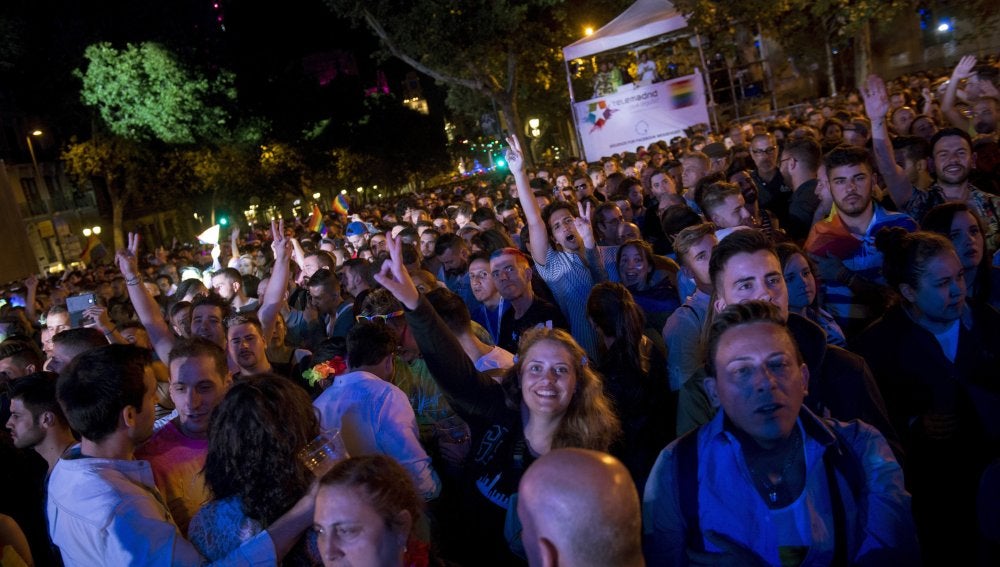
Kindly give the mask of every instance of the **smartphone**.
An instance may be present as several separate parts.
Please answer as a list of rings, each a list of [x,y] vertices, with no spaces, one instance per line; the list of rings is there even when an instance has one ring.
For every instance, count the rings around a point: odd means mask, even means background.
[[[66,302],[67,308],[70,314],[71,327],[76,328],[81,327],[84,319],[83,313],[87,309],[97,304],[96,293],[90,292],[67,297]]]

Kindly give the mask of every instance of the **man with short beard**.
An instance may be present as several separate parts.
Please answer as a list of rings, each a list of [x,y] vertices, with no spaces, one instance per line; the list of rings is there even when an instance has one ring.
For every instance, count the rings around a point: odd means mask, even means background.
[[[463,298],[472,313],[481,304],[472,292],[468,269],[470,250],[468,243],[461,237],[456,234],[443,234],[438,239],[435,245],[435,252],[441,263],[443,275],[443,280],[448,288]]]
[[[272,372],[272,367],[266,356],[267,341],[264,340],[260,322],[254,317],[238,315],[230,319],[227,331],[227,340],[229,357],[238,365],[239,371],[232,376],[235,380],[243,377]]]
[[[225,351],[217,345],[204,339],[181,339],[170,353],[170,396],[178,414],[156,431],[151,439],[136,450],[136,458],[150,462],[154,480],[182,534],[187,534],[189,522],[198,510],[210,497],[201,473],[208,450],[208,431],[213,411],[222,401],[232,382],[228,372]]]
[[[871,75],[862,90],[867,114],[872,118],[873,147],[878,161],[879,170],[883,173],[890,196],[897,207],[918,222],[922,221],[927,212],[936,205],[951,201],[964,202],[983,220],[986,226],[985,238],[989,247],[995,250],[1000,242],[1000,198],[981,191],[969,182],[969,177],[974,161],[971,138],[966,131],[956,128],[945,128],[937,132],[930,140],[933,167],[937,182],[924,191],[915,188],[892,158],[892,153],[884,117],[889,105],[885,84],[879,77]]]
[[[874,236],[883,228],[898,226],[910,231],[918,229],[916,223],[906,214],[887,212],[873,200],[874,176],[868,152],[859,147],[842,145],[831,151],[824,160],[836,213],[813,226],[805,245],[805,250],[815,258],[824,290],[825,306],[849,336],[862,330],[881,314],[883,299],[880,287],[885,284],[881,274],[882,256],[874,247]]]

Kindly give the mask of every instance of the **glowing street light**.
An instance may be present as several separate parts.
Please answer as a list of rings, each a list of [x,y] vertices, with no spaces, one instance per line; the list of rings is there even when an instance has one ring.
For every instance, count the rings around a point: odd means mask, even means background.
[[[537,118],[531,118],[528,122],[530,128],[534,130],[534,129],[538,129],[540,125],[540,120]]]
[[[96,226],[92,228],[92,230],[93,234],[98,235],[100,235],[102,231],[102,229],[100,226]]]
[[[345,189],[342,189],[340,192],[341,195],[345,195],[349,192]]]
[[[91,236],[92,232],[93,231],[89,228],[84,228],[83,231],[82,230],[84,236],[87,237]]]
[[[321,193],[317,192],[313,192],[312,196],[314,200],[319,200],[321,196]]]
[[[594,33],[594,29],[592,27],[589,26],[585,27],[584,32],[585,36],[589,36],[593,34]]]

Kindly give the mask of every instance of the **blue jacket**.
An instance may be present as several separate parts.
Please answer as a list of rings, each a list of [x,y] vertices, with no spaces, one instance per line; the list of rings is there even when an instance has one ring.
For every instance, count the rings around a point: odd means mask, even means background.
[[[822,420],[803,406],[798,421],[798,432],[803,435],[806,464],[806,486],[796,503],[787,508],[798,508],[795,520],[799,535],[810,546],[801,565],[830,565],[834,552],[834,518],[823,455],[836,444],[835,429],[860,462],[863,487],[857,494],[840,471],[835,472],[846,516],[848,557],[851,564],[919,564],[919,551],[910,509],[910,497],[903,485],[903,475],[883,436],[871,426],[859,421],[845,423],[832,420]],[[697,477],[698,517],[705,551],[721,552],[703,535],[711,531],[721,534],[741,544],[771,564],[780,565],[778,539],[788,536],[772,524],[773,514],[755,488],[738,440],[725,426],[724,412],[720,412],[696,432],[698,456]],[[647,563],[652,566],[688,564],[687,526],[680,504],[676,440],[661,453],[647,482],[643,504],[643,544]]]

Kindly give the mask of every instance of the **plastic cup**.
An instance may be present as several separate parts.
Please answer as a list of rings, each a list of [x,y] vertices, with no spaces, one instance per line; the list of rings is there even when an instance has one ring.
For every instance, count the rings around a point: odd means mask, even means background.
[[[299,451],[298,457],[317,478],[322,478],[339,461],[349,457],[348,453],[338,430],[324,431]]]

